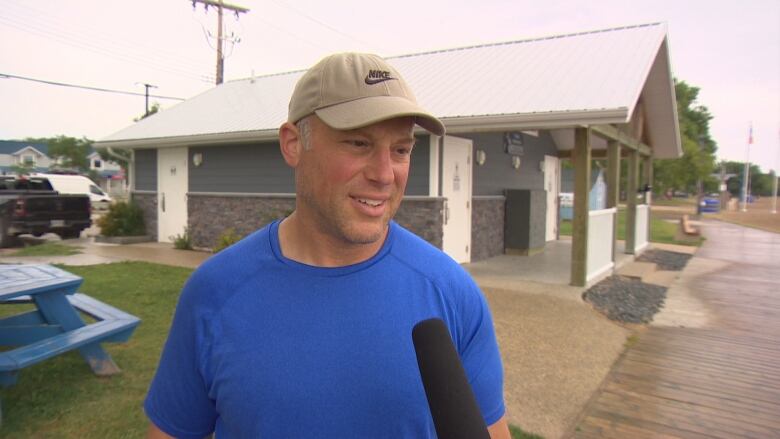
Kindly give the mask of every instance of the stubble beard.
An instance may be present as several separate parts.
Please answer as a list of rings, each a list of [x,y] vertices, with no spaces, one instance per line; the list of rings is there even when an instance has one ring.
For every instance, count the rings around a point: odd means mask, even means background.
[[[350,212],[350,206],[339,206],[339,200],[328,199],[324,203],[320,201],[307,184],[299,184],[297,209],[302,208],[306,211],[313,226],[325,234],[347,244],[356,245],[363,245],[372,244],[384,238],[389,224],[400,204],[394,197],[387,201],[388,205],[386,213],[380,218],[370,222],[362,221],[353,215],[357,214]]]

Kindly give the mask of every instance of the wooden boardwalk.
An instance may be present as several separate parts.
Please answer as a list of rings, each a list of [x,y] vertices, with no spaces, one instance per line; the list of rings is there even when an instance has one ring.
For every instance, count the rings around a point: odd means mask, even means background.
[[[598,394],[591,400],[571,438],[780,438],[780,235],[714,221],[705,225],[706,242],[695,256],[728,262],[723,269],[695,279],[693,295],[706,304],[715,319],[704,328],[649,327],[615,364]]]

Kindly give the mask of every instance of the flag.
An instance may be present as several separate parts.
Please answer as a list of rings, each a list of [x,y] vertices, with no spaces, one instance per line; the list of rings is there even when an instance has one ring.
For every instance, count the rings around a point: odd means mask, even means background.
[[[751,145],[753,144],[753,128],[751,123],[749,130],[749,135],[748,144]]]

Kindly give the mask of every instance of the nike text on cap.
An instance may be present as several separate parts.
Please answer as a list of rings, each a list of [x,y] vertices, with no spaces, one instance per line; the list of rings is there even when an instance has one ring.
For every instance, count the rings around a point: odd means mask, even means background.
[[[330,127],[340,130],[356,129],[395,117],[412,116],[418,125],[436,135],[443,135],[445,131],[443,124],[435,117],[418,105],[411,90],[397,71],[377,55],[356,53],[333,54],[323,59],[306,72],[297,83],[289,104],[288,121],[294,123],[311,114],[315,114]]]

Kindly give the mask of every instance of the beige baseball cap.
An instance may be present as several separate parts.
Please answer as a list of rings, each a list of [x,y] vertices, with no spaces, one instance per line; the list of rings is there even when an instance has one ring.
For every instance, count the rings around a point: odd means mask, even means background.
[[[418,105],[416,99],[408,85],[397,71],[379,56],[371,54],[353,53],[339,53],[324,58],[306,72],[297,83],[289,104],[288,121],[294,123],[311,114],[315,114],[330,127],[340,130],[356,129],[395,117],[412,116],[417,124],[431,133],[442,136],[445,131],[443,123]]]

